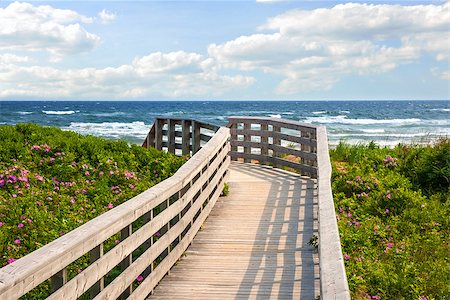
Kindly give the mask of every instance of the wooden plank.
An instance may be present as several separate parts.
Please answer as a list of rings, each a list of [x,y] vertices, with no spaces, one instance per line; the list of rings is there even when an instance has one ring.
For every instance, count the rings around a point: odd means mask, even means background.
[[[190,154],[190,140],[191,134],[190,130],[191,122],[188,120],[183,120],[182,123],[182,146],[181,144],[182,151],[182,155],[186,155]]]
[[[331,166],[328,148],[328,141],[325,127],[321,127],[317,129],[318,145],[317,151],[318,159],[318,187],[319,209],[319,248],[321,284],[321,297],[325,299],[335,298],[336,299],[350,299],[350,295],[341,247],[332,192],[331,187]]]
[[[205,223],[182,258],[160,282],[148,299],[205,299],[270,298],[274,299],[295,298],[313,299],[318,296],[320,288],[319,272],[317,254],[307,243],[314,230],[313,207],[317,205],[314,189],[314,181],[289,172],[264,166],[236,163],[232,163],[229,181],[230,195],[219,199],[214,207]],[[151,289],[147,289],[138,296],[146,296]]]
[[[155,148],[159,150],[162,150],[162,142],[164,121],[165,120],[157,118],[155,121],[154,125],[155,127]]]
[[[232,129],[231,129],[231,134],[238,135],[247,134],[255,136],[260,136],[265,138],[270,137],[274,137],[275,135],[278,139],[287,141],[301,144],[303,145],[316,146],[317,143],[316,140],[308,138],[298,136],[294,136],[289,134],[279,132],[275,132],[266,130],[261,131],[257,130]],[[232,138],[231,141],[236,141],[237,139]]]
[[[168,152],[174,154],[175,154],[175,120],[169,119],[168,122]]]
[[[267,154],[269,149],[277,152],[278,153],[292,155],[313,161],[315,161],[317,157],[317,153],[311,153],[291,148],[281,146],[272,144],[255,142],[249,141],[238,141],[234,140],[236,141],[231,141],[231,147],[236,146],[235,147],[239,146],[248,147],[259,148],[261,149],[261,153],[266,153],[266,156]]]
[[[316,128],[321,127],[319,126],[307,123],[303,123],[296,121],[283,119],[273,118],[258,117],[244,116],[228,116],[229,122],[228,126],[234,123],[247,123],[258,124],[277,125],[283,128],[313,132],[315,132]]]

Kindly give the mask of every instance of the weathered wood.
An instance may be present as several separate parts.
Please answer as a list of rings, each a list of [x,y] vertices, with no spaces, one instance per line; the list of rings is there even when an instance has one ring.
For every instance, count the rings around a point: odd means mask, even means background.
[[[317,157],[316,153],[305,152],[300,150],[295,149],[272,144],[255,142],[241,141],[231,141],[231,146],[240,146],[247,147],[260,148],[261,150],[261,156],[263,152],[267,154],[269,149],[277,152],[278,153],[292,155],[310,160],[311,160],[315,161]]]
[[[241,135],[246,134],[256,136],[260,136],[265,138],[270,137],[274,137],[275,135],[277,139],[283,140],[287,141],[301,144],[306,145],[316,146],[316,140],[308,138],[297,136],[295,136],[279,132],[270,131],[266,130],[262,131],[255,130],[233,129],[232,127],[231,132],[232,136],[237,134]],[[237,139],[232,137],[231,141],[236,141]]]
[[[314,230],[313,225],[314,219],[312,207],[317,205],[314,195],[314,181],[298,175],[264,166],[245,164],[233,162],[231,166],[231,174],[228,180],[230,187],[230,195],[219,199],[191,246],[187,249],[186,254],[172,269],[169,275],[160,282],[149,299],[234,299],[238,298],[313,299],[317,297],[319,292],[319,274],[317,255],[307,243]],[[146,295],[149,289],[140,295]]]
[[[244,116],[246,117],[238,116],[228,116],[229,122],[228,126],[233,123],[243,123],[258,124],[277,125],[283,128],[290,129],[307,131],[313,133],[319,126],[307,123],[301,123],[297,121],[288,120],[284,119],[270,118],[258,117]]]
[[[53,292],[59,289],[66,283],[68,278],[67,269],[65,268],[55,274],[51,277],[51,289]]]
[[[248,153],[247,154],[251,153],[251,143],[249,143],[251,140],[251,135],[245,132],[251,129],[251,124],[249,123],[244,123],[244,142],[247,142],[244,147],[244,153]],[[244,162],[249,163],[250,161],[250,160],[244,157]]]
[[[325,127],[320,127],[317,129],[318,147],[317,151],[318,169],[318,188],[319,210],[319,255],[321,282],[321,298],[326,299],[350,299],[349,290],[341,248],[336,216],[331,187],[331,165],[329,156],[327,135]]]
[[[191,135],[190,130],[191,122],[188,120],[183,120],[182,123],[182,146],[181,144],[182,151],[182,155],[186,155],[190,154],[190,139]]]
[[[95,262],[103,256],[103,243],[102,243],[90,251],[90,262],[91,264]],[[90,288],[90,292],[91,298],[94,298],[104,287],[104,278],[103,276]]]
[[[160,119],[156,119],[154,124],[155,130],[155,148],[159,150],[162,150],[162,145],[163,137],[162,130],[163,132],[164,121]]]
[[[175,120],[169,119],[168,122],[168,152],[171,153],[175,154]]]
[[[200,142],[201,141],[200,136],[200,127],[201,129],[200,123],[196,121],[192,121],[192,151],[194,155],[200,148],[201,147]]]

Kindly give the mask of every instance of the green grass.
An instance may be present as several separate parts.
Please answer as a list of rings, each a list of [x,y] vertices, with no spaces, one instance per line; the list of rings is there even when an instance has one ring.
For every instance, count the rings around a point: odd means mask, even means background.
[[[332,185],[348,280],[353,299],[419,299],[449,299],[450,295],[450,248],[449,244],[450,198],[449,186],[450,168],[450,139],[442,139],[433,146],[415,146],[399,145],[393,149],[380,147],[373,143],[353,146],[341,143],[336,149],[330,151],[333,167]]]

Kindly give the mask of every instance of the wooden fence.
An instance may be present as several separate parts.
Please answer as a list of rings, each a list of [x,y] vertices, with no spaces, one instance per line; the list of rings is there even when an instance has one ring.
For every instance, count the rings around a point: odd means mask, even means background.
[[[194,146],[194,152],[199,151],[177,171],[174,175],[135,197],[11,264],[0,269],[0,299],[17,299],[50,278],[53,292],[49,299],[76,299],[85,294],[96,299],[114,299],[119,298],[142,299],[147,296],[181,256],[188,246],[211,210],[222,191],[230,161],[229,155],[229,128],[220,128],[214,136],[199,150]],[[68,281],[67,266],[85,255],[89,256],[91,264]],[[104,251],[104,244],[118,234],[120,242],[111,249]],[[104,279],[117,269],[120,274],[107,284]],[[137,285],[137,276],[142,276],[143,281]],[[194,136],[198,132],[194,123]],[[161,140],[158,135],[155,140]]]
[[[328,144],[326,128],[322,126],[317,126],[286,120],[271,118],[243,117],[230,117],[228,126],[231,130],[231,156],[232,160],[242,159],[246,162],[256,161],[260,163],[268,163],[276,167],[289,167],[302,174],[317,179],[317,183],[319,231],[319,261],[321,290],[320,295],[322,299],[350,299],[349,291],[341,248],[331,187],[331,166],[328,149]]]
[[[161,118],[156,118],[154,123],[149,132],[142,146],[149,148],[152,147],[161,150],[165,150],[171,153],[184,155],[189,154],[194,155],[202,146],[208,142],[220,127],[218,126],[205,123],[189,119]]]

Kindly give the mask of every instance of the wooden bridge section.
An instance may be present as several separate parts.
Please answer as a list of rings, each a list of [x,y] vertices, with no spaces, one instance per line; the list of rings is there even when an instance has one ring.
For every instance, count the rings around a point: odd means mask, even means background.
[[[331,169],[325,128],[286,120],[249,117],[230,117],[228,127],[220,127],[191,120],[157,118],[142,146],[192,156],[174,175],[124,203],[11,264],[0,269],[0,299],[16,299],[37,288],[41,291],[49,286],[49,299],[144,299],[148,297],[159,299],[210,299],[245,298],[313,299],[319,295],[323,299],[350,299],[341,249],[331,189]],[[78,261],[89,261],[89,265],[79,273],[73,272],[73,264]],[[313,235],[318,236],[318,253],[307,243]],[[226,181],[230,185],[230,194],[226,197],[220,197]]]
[[[317,230],[317,207],[315,191],[315,180],[270,167],[239,163],[233,163],[230,168],[230,176],[228,180],[230,187],[230,196],[220,198],[205,223],[180,261],[160,283],[149,299],[270,299],[315,299],[320,290],[318,256],[314,248],[307,244],[309,240]]]

